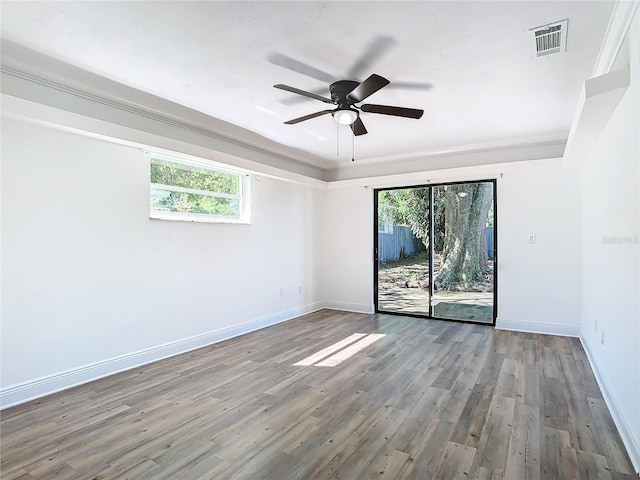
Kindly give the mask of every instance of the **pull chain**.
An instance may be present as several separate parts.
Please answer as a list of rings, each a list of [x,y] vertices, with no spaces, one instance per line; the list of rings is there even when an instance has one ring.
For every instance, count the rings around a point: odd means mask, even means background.
[[[353,133],[352,136],[352,162],[354,162],[354,153],[355,137],[355,133]]]

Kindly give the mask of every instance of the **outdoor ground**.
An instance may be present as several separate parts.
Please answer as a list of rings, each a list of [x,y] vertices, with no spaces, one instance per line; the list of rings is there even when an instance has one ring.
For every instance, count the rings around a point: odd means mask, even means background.
[[[379,265],[378,278],[378,298],[380,310],[399,312],[428,314],[429,302],[429,275],[428,256],[425,251],[413,256]],[[433,300],[434,310],[433,315],[440,318],[452,318],[490,323],[493,321],[493,262],[490,261],[490,273],[486,275],[484,281],[476,284],[466,291],[435,291]],[[434,277],[439,272],[441,261],[440,255],[435,254],[434,259]]]

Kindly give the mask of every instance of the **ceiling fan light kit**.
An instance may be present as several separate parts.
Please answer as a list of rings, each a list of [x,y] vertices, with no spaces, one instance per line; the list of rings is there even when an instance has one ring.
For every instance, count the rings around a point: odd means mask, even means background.
[[[354,123],[358,117],[358,111],[351,109],[339,109],[331,113],[336,122],[341,125],[350,125]]]
[[[273,87],[327,103],[334,104],[337,108],[330,110],[324,110],[290,120],[283,123],[291,125],[330,113],[338,124],[345,125],[350,125],[354,136],[364,135],[368,133],[362,121],[360,112],[364,112],[409,118],[418,119],[423,115],[424,110],[393,106],[368,104],[356,105],[384,87],[389,85],[390,81],[380,75],[372,74],[361,83],[350,80],[340,80],[333,83],[328,87],[332,98],[328,98],[287,85],[277,84]]]

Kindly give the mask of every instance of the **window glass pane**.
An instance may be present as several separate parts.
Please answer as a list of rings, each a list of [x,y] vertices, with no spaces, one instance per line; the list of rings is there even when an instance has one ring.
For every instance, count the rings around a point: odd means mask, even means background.
[[[182,165],[155,159],[151,160],[151,183],[215,192],[236,195],[240,194],[240,176],[236,174],[215,171],[204,168],[187,165]]]
[[[219,170],[215,167],[190,161],[182,161],[178,159],[150,157],[150,217],[158,219],[188,221],[250,223],[250,191],[249,176],[239,172]]]
[[[238,199],[234,199],[215,197],[182,192],[174,192],[166,190],[161,190],[156,188],[152,190],[151,203],[151,209],[159,213],[166,212],[212,215],[219,216],[236,217],[240,217],[240,208]]]

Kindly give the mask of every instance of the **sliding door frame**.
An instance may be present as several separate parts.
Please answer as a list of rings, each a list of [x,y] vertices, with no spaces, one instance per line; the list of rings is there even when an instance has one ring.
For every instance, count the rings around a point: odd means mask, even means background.
[[[497,221],[498,217],[497,198],[497,179],[482,179],[451,182],[435,183],[373,189],[374,195],[373,223],[374,251],[373,259],[374,263],[373,268],[374,308],[375,313],[451,321],[484,325],[491,325],[495,326],[497,317],[498,307],[498,266]],[[493,191],[493,302],[492,323],[479,322],[470,320],[443,318],[433,316],[432,298],[433,294],[433,254],[432,249],[434,237],[434,230],[432,226],[434,221],[433,212],[433,187],[467,184],[491,182]],[[379,249],[378,232],[379,228],[378,219],[378,192],[408,189],[412,188],[429,188],[429,238],[430,246],[427,251],[429,266],[429,297],[428,314],[396,312],[379,309],[379,290],[378,286],[379,274]]]

